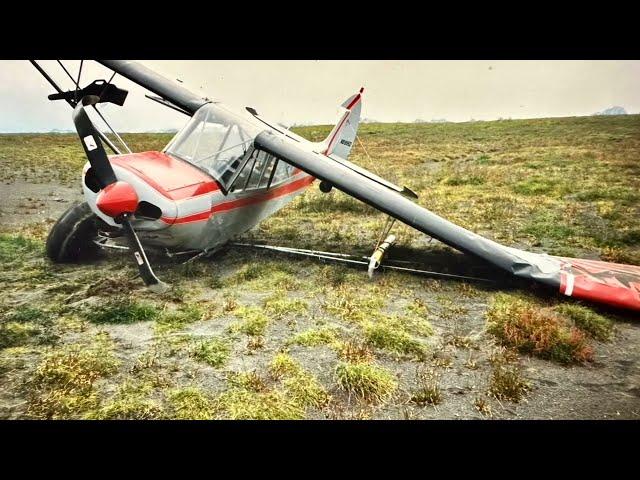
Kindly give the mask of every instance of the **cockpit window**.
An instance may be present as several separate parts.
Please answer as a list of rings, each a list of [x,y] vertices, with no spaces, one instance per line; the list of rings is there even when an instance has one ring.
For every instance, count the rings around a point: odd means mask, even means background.
[[[181,132],[179,132],[166,148],[165,152],[193,164],[206,171],[225,186],[232,174],[241,162],[244,156],[251,153],[253,139],[263,129],[215,104],[206,104],[197,111]]]

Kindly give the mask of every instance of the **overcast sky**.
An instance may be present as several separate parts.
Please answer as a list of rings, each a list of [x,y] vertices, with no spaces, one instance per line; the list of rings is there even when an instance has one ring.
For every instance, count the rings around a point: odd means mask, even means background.
[[[443,119],[451,121],[488,120],[500,118],[529,118],[588,115],[612,106],[622,106],[630,113],[640,113],[640,61],[228,61],[140,61],[170,79],[180,78],[186,86],[235,107],[253,106],[265,117],[287,125],[295,123],[335,123],[338,105],[361,87],[365,87],[362,117],[385,122]],[[63,101],[49,102],[45,97],[54,91],[27,61],[0,61],[0,132],[17,132],[64,130],[72,129],[71,110]],[[178,128],[184,124],[186,117],[144,98],[144,91],[119,76],[114,83],[131,91],[124,107],[106,106],[105,111],[118,131],[139,131]],[[85,62],[81,84],[99,78],[109,78],[109,72],[93,62]],[[70,89],[71,81],[54,61],[42,61],[54,78]],[[73,75],[77,75],[79,61],[64,61]]]

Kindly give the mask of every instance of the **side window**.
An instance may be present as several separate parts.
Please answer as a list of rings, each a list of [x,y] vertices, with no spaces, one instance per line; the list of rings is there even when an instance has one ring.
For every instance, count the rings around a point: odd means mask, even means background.
[[[272,181],[272,185],[279,183],[287,179],[291,175],[293,171],[293,167],[289,164],[281,160],[279,160],[277,164],[275,173]]]
[[[254,150],[243,169],[235,180],[231,191],[246,191],[263,188],[266,188],[272,171],[274,167],[275,161],[274,157],[263,151]]]

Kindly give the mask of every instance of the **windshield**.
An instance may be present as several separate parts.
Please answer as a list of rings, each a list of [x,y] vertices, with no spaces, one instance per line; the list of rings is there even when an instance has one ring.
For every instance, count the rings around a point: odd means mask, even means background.
[[[245,119],[215,104],[206,104],[197,111],[181,132],[179,132],[164,151],[203,169],[213,176],[216,180],[221,181],[227,177],[226,173],[236,169],[242,158],[252,146],[253,138],[264,129],[256,126]]]

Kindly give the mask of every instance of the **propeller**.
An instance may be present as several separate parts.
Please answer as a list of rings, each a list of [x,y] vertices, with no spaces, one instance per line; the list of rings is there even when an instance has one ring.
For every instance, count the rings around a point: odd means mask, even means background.
[[[113,218],[115,222],[121,224],[128,239],[141,277],[149,289],[157,293],[162,293],[168,289],[169,285],[158,279],[151,268],[144,250],[130,220],[137,208],[138,202],[138,196],[132,186],[125,182],[117,180],[115,173],[105,151],[97,131],[86,112],[85,107],[97,104],[101,98],[95,95],[86,95],[75,107],[73,113],[73,121],[90,165],[101,188],[95,205],[105,214]]]

